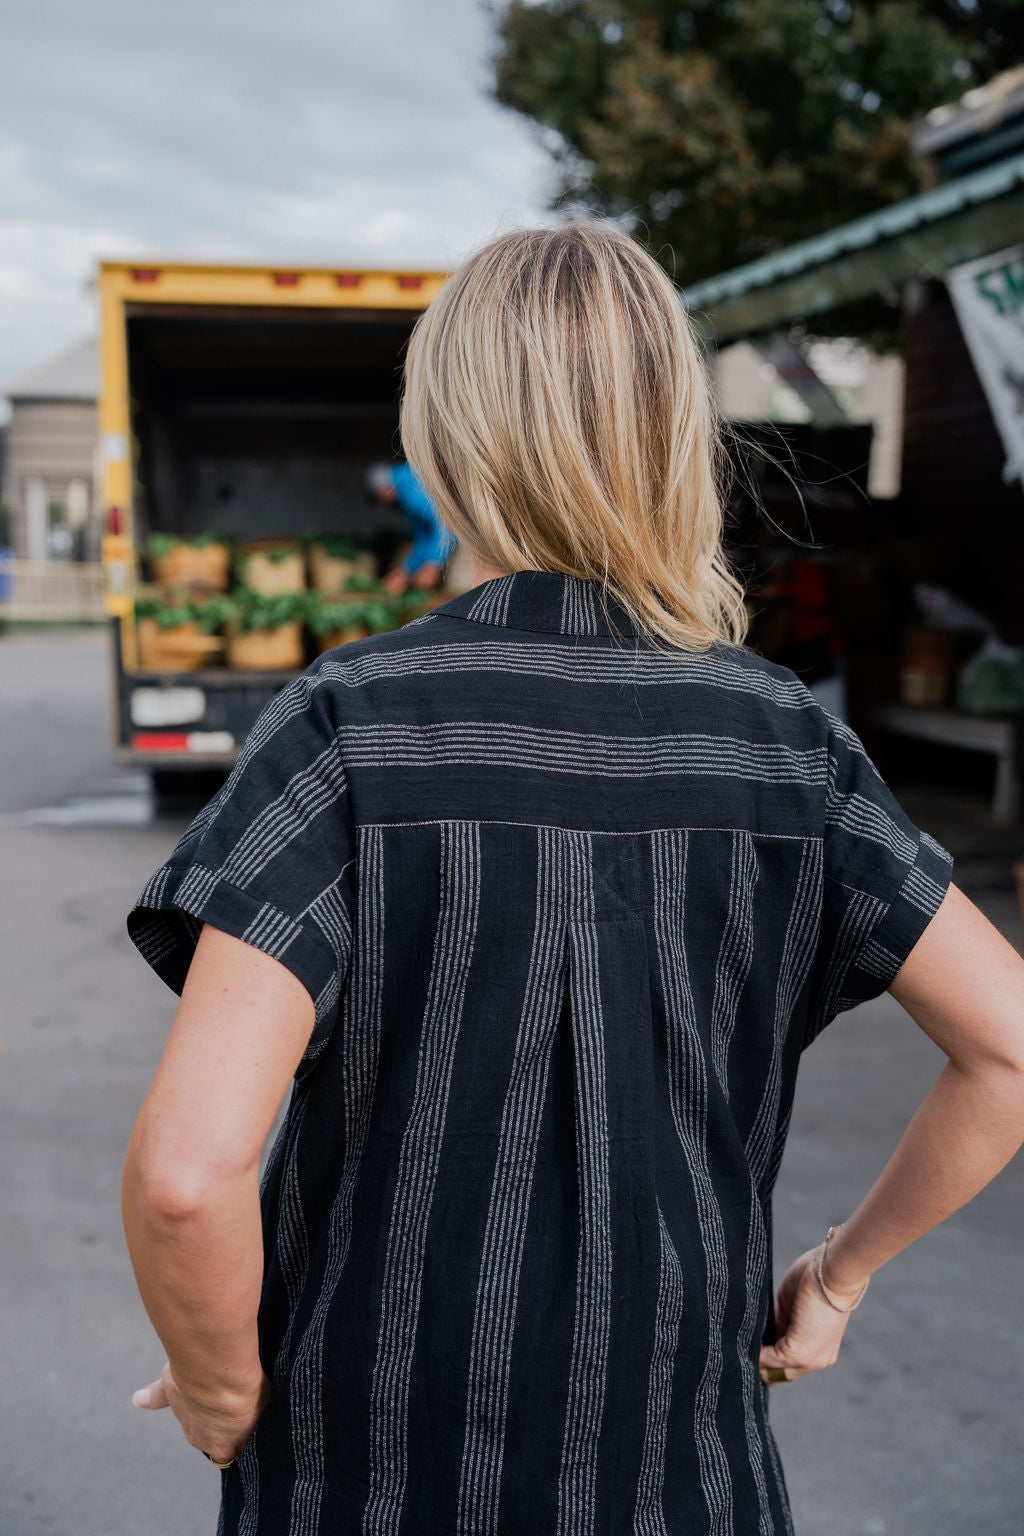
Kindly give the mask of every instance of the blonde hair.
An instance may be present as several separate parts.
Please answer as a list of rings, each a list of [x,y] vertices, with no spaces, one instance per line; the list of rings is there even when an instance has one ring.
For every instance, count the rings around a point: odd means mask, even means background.
[[[582,221],[556,229],[524,230],[504,235],[485,246],[454,273],[414,327],[406,361],[400,428],[405,451],[449,529],[470,552],[504,570],[538,569],[599,580],[648,638],[703,651],[717,640],[741,645],[748,628],[742,588],[723,551],[722,452],[717,417],[702,363],[681,299],[662,268],[632,239],[605,222]]]

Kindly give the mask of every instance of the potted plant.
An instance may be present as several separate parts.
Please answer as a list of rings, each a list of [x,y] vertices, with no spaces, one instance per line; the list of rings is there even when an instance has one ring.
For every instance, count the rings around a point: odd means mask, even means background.
[[[249,591],[268,596],[301,592],[305,587],[305,566],[302,542],[292,538],[265,538],[248,541],[240,547],[236,560],[236,576],[240,585]]]
[[[210,530],[196,536],[187,538],[163,532],[151,532],[147,539],[145,549],[154,579],[159,584],[167,587],[191,583],[212,590],[226,590],[229,584],[231,556],[230,541]]]
[[[228,665],[232,667],[249,670],[294,670],[301,668],[304,659],[303,630],[307,596],[304,591],[267,594],[240,587],[231,597],[232,613],[226,624]]]
[[[365,636],[369,633],[364,617],[366,603],[356,595],[347,597],[343,595],[323,595],[318,602],[310,607],[307,620],[309,628],[317,639],[318,649],[321,653]]]
[[[216,633],[232,612],[231,600],[219,592],[205,593],[179,585],[175,587],[143,589],[135,600],[135,614],[139,664],[145,670],[170,671],[188,671],[198,669],[219,657],[225,646],[224,638]]]
[[[391,593],[376,582],[368,582],[363,578],[353,577],[343,592],[336,594],[316,594],[309,607],[307,623],[318,640],[320,652],[325,651],[371,634],[394,630],[402,623],[401,609]]]
[[[344,589],[349,578],[355,575],[374,580],[377,575],[377,559],[364,537],[355,533],[314,535],[309,544],[311,584],[317,591],[336,592]]]

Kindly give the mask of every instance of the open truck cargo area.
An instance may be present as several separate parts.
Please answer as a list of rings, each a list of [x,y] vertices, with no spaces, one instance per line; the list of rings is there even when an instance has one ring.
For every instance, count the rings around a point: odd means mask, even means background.
[[[105,601],[111,620],[115,747],[119,756],[165,768],[231,763],[260,710],[299,668],[247,669],[215,663],[182,670],[141,665],[135,597],[150,574],[146,552],[156,534],[193,542],[215,536],[231,543],[351,535],[374,542],[383,566],[406,537],[402,516],[365,502],[362,483],[369,463],[394,460],[398,447],[398,402],[404,350],[416,319],[444,281],[444,274],[204,265],[103,262],[100,267],[102,373],[100,458],[106,518],[103,552]],[[314,653],[307,635],[304,665]]]

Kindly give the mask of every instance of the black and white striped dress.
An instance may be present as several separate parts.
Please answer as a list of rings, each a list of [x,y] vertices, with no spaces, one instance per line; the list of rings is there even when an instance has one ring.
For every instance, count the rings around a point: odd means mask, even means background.
[[[317,1019],[262,1186],[266,1271],[259,1325],[272,1399],[239,1462],[222,1475],[222,1536],[780,1536],[793,1528],[757,1355],[774,1334],[771,1205],[802,1051],[838,1013],[885,990],[939,905],[951,877],[951,855],[908,819],[851,730],[822,707],[794,673],[737,646],[666,655],[650,647],[595,582],[532,570],[488,581],[403,628],[328,652],[265,708],[228,780],[148,883],[128,918],[131,937],[154,969],[179,992],[203,919],[281,960],[312,993]]]

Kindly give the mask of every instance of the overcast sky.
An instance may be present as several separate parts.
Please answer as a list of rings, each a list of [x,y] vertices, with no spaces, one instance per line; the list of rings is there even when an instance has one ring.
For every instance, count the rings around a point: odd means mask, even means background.
[[[487,99],[489,26],[480,0],[138,0],[34,0],[4,7],[0,38],[4,66],[0,108],[0,387],[97,328],[90,278],[98,255],[336,262],[340,265],[446,266],[501,229],[544,219],[552,171],[525,123]]]

